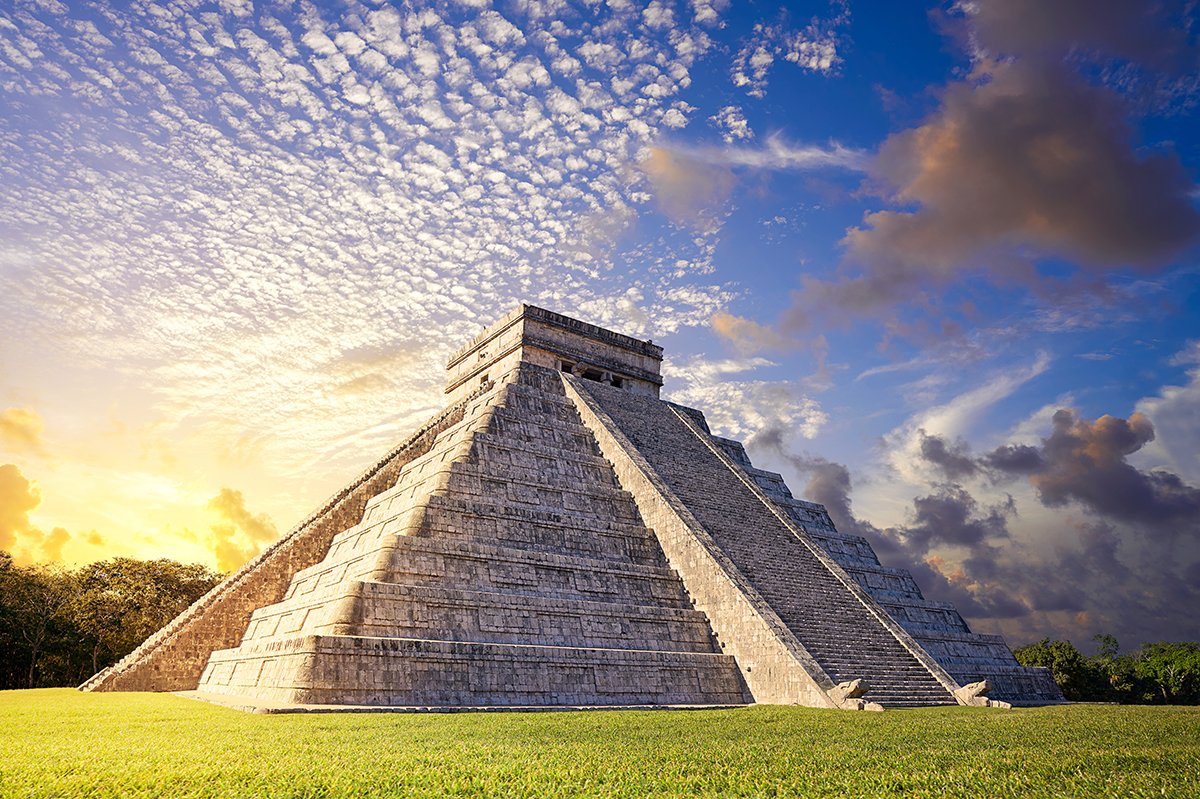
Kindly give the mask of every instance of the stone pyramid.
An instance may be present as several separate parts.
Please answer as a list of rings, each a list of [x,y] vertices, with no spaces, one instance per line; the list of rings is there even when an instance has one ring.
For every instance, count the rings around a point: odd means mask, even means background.
[[[700,412],[659,400],[661,347],[524,304],[457,351],[448,361],[447,408],[279,541],[124,659],[80,687],[86,690],[195,690],[246,705],[361,707],[618,706],[738,705],[753,702],[853,708],[905,705],[987,704],[967,683],[990,682],[994,697],[1019,701],[1062,700],[1047,670],[1020,668],[1000,637],[973,634],[950,604],[924,600],[908,572],[881,566],[865,539],[837,533],[823,507],[794,499],[779,475],[753,468],[739,443],[711,435]]]

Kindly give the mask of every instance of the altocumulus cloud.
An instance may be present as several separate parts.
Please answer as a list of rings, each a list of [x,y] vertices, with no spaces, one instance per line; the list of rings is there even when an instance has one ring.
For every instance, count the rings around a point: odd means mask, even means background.
[[[814,390],[813,381],[799,380],[735,380],[727,376],[776,365],[765,358],[745,357],[715,361],[698,358],[682,365],[666,362],[663,369],[664,376],[682,382],[684,386],[671,391],[665,398],[678,403],[703,410],[710,427],[715,434],[738,439],[768,435],[776,435],[782,438],[797,436],[813,439],[830,418],[817,400],[808,394]]]
[[[637,293],[646,336],[703,323],[732,296],[727,288],[705,284],[721,221],[714,215],[618,262],[612,242],[649,210],[656,191],[665,211],[684,221],[699,214],[677,191],[683,172],[654,161],[653,143],[686,123],[692,108],[679,98],[698,60],[715,52],[708,32],[720,25],[725,3],[577,6],[528,2],[498,10],[483,4],[435,3],[416,9],[350,4],[331,9],[175,2],[158,6],[26,4],[0,13],[0,71],[7,103],[2,118],[8,170],[0,192],[0,221],[10,258],[0,280],[6,303],[0,329],[7,338],[55,341],[77,358],[154,384],[165,430],[184,427],[220,450],[254,433],[274,467],[292,473],[358,439],[367,448],[413,424],[439,403],[436,375],[451,348],[519,300],[538,301],[612,325],[631,318],[624,297]],[[794,31],[778,40],[782,59],[803,51],[805,33]],[[368,374],[357,359],[372,350],[398,355]],[[820,33],[821,57],[791,62],[820,73],[833,57]],[[368,386],[389,386],[389,392],[361,393]],[[711,181],[718,204],[723,178]]]

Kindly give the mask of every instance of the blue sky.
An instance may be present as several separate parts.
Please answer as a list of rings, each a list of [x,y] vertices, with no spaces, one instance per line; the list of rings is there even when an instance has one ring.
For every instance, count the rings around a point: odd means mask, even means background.
[[[25,561],[167,556],[230,568],[244,562],[439,407],[446,354],[523,300],[664,345],[665,398],[704,409],[715,432],[745,440],[757,465],[782,471],[794,492],[828,504],[841,530],[870,536],[885,563],[913,569],[928,597],[954,601],[975,628],[1021,643],[1048,635],[1086,644],[1100,631],[1135,647],[1144,640],[1200,638],[1193,610],[1200,600],[1200,331],[1196,12],[1189,4],[1083,0],[980,0],[970,3],[474,0],[427,3],[160,2],[67,4],[45,0],[0,8],[0,546]]]

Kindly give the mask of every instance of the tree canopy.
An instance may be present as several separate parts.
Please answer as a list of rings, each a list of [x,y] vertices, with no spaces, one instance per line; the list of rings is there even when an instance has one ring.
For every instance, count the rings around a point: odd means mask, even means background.
[[[98,671],[117,661],[219,583],[224,576],[198,564],[184,564],[168,559],[142,561],[119,557],[71,570],[58,565],[15,566],[9,554],[0,551],[0,688],[64,686],[79,684]]]
[[[1140,649],[1120,654],[1118,641],[1112,636],[1097,634],[1092,638],[1097,644],[1096,655],[1086,659],[1071,642],[1046,639],[1015,649],[1013,654],[1022,665],[1048,667],[1069,701],[1102,701],[1130,703],[1200,704],[1200,645],[1195,642],[1171,642],[1143,643]]]

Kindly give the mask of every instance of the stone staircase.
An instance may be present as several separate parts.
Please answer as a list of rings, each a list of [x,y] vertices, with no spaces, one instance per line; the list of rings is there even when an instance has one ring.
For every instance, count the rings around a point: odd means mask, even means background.
[[[798,524],[899,624],[961,685],[987,680],[992,684],[991,698],[1014,702],[1039,703],[1063,701],[1061,690],[1047,669],[1025,667],[1018,664],[1002,637],[972,632],[952,603],[926,599],[908,570],[882,566],[867,539],[837,531],[824,506],[794,498],[779,474],[754,468],[740,443],[729,439],[713,438],[726,453]]]
[[[568,705],[732,705],[751,701],[734,658],[721,654],[704,615],[693,608],[677,574],[669,568],[652,531],[647,529],[552,372],[521,366],[467,406],[461,423],[443,431],[428,452],[405,466],[393,486],[371,499],[360,523],[335,537],[324,560],[296,574],[282,601],[256,610],[239,647],[213,653],[199,687],[204,692],[293,703],[407,706]]]
[[[871,601],[855,591],[829,567],[795,531],[787,526],[702,439],[708,432],[694,430],[682,420],[681,413],[703,425],[697,413],[661,401],[585,381],[576,383],[598,404],[764,598],[834,683],[863,678],[872,686],[866,698],[885,706],[958,704],[945,683],[939,680],[879,618],[883,610],[870,608]]]

